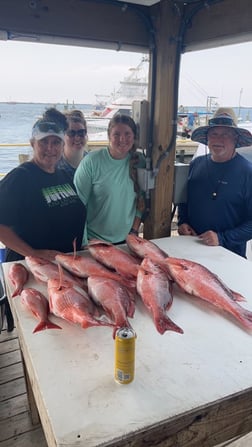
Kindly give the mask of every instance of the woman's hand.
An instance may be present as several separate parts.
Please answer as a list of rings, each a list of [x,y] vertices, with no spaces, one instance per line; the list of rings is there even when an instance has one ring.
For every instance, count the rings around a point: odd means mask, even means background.
[[[38,250],[33,250],[34,254],[32,254],[32,256],[37,257],[43,258],[43,259],[51,261],[54,261],[57,254],[61,254],[61,252],[55,250],[37,249]]]

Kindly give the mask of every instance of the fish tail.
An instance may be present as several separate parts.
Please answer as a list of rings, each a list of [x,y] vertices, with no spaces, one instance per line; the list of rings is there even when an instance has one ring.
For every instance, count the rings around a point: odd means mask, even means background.
[[[44,321],[42,321],[38,323],[38,324],[33,331],[33,333],[34,333],[47,329],[62,329],[61,327],[56,324],[55,324],[48,320]]]
[[[155,318],[155,324],[157,329],[160,334],[163,334],[168,330],[176,332],[183,334],[184,332],[182,328],[181,328],[177,325],[169,318],[165,315],[162,314],[157,317],[159,318]]]
[[[16,289],[15,289],[12,294],[12,296],[11,294],[12,298],[16,297],[16,296],[20,295],[23,289],[24,288],[20,287]]]
[[[230,289],[230,290],[232,294],[232,299],[237,302],[243,302],[247,301],[245,297],[239,293],[234,291]]]

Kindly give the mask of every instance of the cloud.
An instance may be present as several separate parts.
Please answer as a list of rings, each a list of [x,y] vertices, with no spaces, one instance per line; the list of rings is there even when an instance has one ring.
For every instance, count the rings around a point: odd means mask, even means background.
[[[129,74],[129,68],[138,66],[143,54],[71,46],[53,45],[29,42],[0,41],[1,72],[0,101],[43,102],[57,103],[66,101],[78,103],[95,103],[97,94],[110,95],[113,91],[118,89],[120,81]],[[242,106],[247,107],[252,106],[252,98],[251,79],[252,64],[250,56],[252,48],[252,42],[194,52],[186,53],[182,56],[180,75],[179,104],[206,106],[208,97],[216,97],[220,105],[233,106],[238,106],[240,101]]]
[[[251,72],[252,66],[252,62],[250,56],[252,48],[252,42],[239,44],[185,54],[182,57],[180,76],[180,80],[179,103],[185,105],[197,105],[206,106],[208,96],[212,96],[217,97],[220,105],[238,107],[241,100],[241,106],[248,107],[252,106]]]
[[[1,69],[1,78],[0,101],[7,101],[11,100],[23,102],[65,102],[67,99],[76,103],[95,103],[95,94],[110,94],[119,87],[120,80],[129,74],[128,69],[138,65],[141,60],[142,55],[138,53],[120,52],[109,50],[99,50],[80,47],[53,45],[34,43],[25,43],[9,41],[0,43]]]

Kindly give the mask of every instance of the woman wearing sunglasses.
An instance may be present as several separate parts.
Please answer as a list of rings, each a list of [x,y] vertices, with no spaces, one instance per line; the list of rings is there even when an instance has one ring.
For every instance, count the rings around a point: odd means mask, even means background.
[[[75,188],[68,175],[64,170],[58,168],[57,165],[63,153],[65,132],[67,128],[66,116],[53,108],[47,110],[42,117],[34,125],[32,129],[31,145],[33,150],[33,156],[31,160],[10,171],[0,183],[0,239],[7,248],[5,261],[12,261],[24,258],[26,256],[38,256],[46,259],[53,260],[57,252],[71,252],[73,248],[73,241],[76,237],[77,249],[81,248],[83,229],[86,217],[86,209],[77,194]]]
[[[84,156],[88,153],[85,149],[87,141],[87,128],[86,121],[83,114],[80,110],[73,110],[65,112],[67,123],[67,127],[64,139],[65,143],[63,155],[58,163],[58,167],[65,170],[68,174],[72,181],[77,167]]]

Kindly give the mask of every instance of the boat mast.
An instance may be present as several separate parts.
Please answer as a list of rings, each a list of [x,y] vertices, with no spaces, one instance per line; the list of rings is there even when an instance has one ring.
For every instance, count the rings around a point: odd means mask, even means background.
[[[240,112],[241,108],[241,101],[243,90],[243,88],[240,89],[239,100],[238,115],[238,120],[241,120]]]

